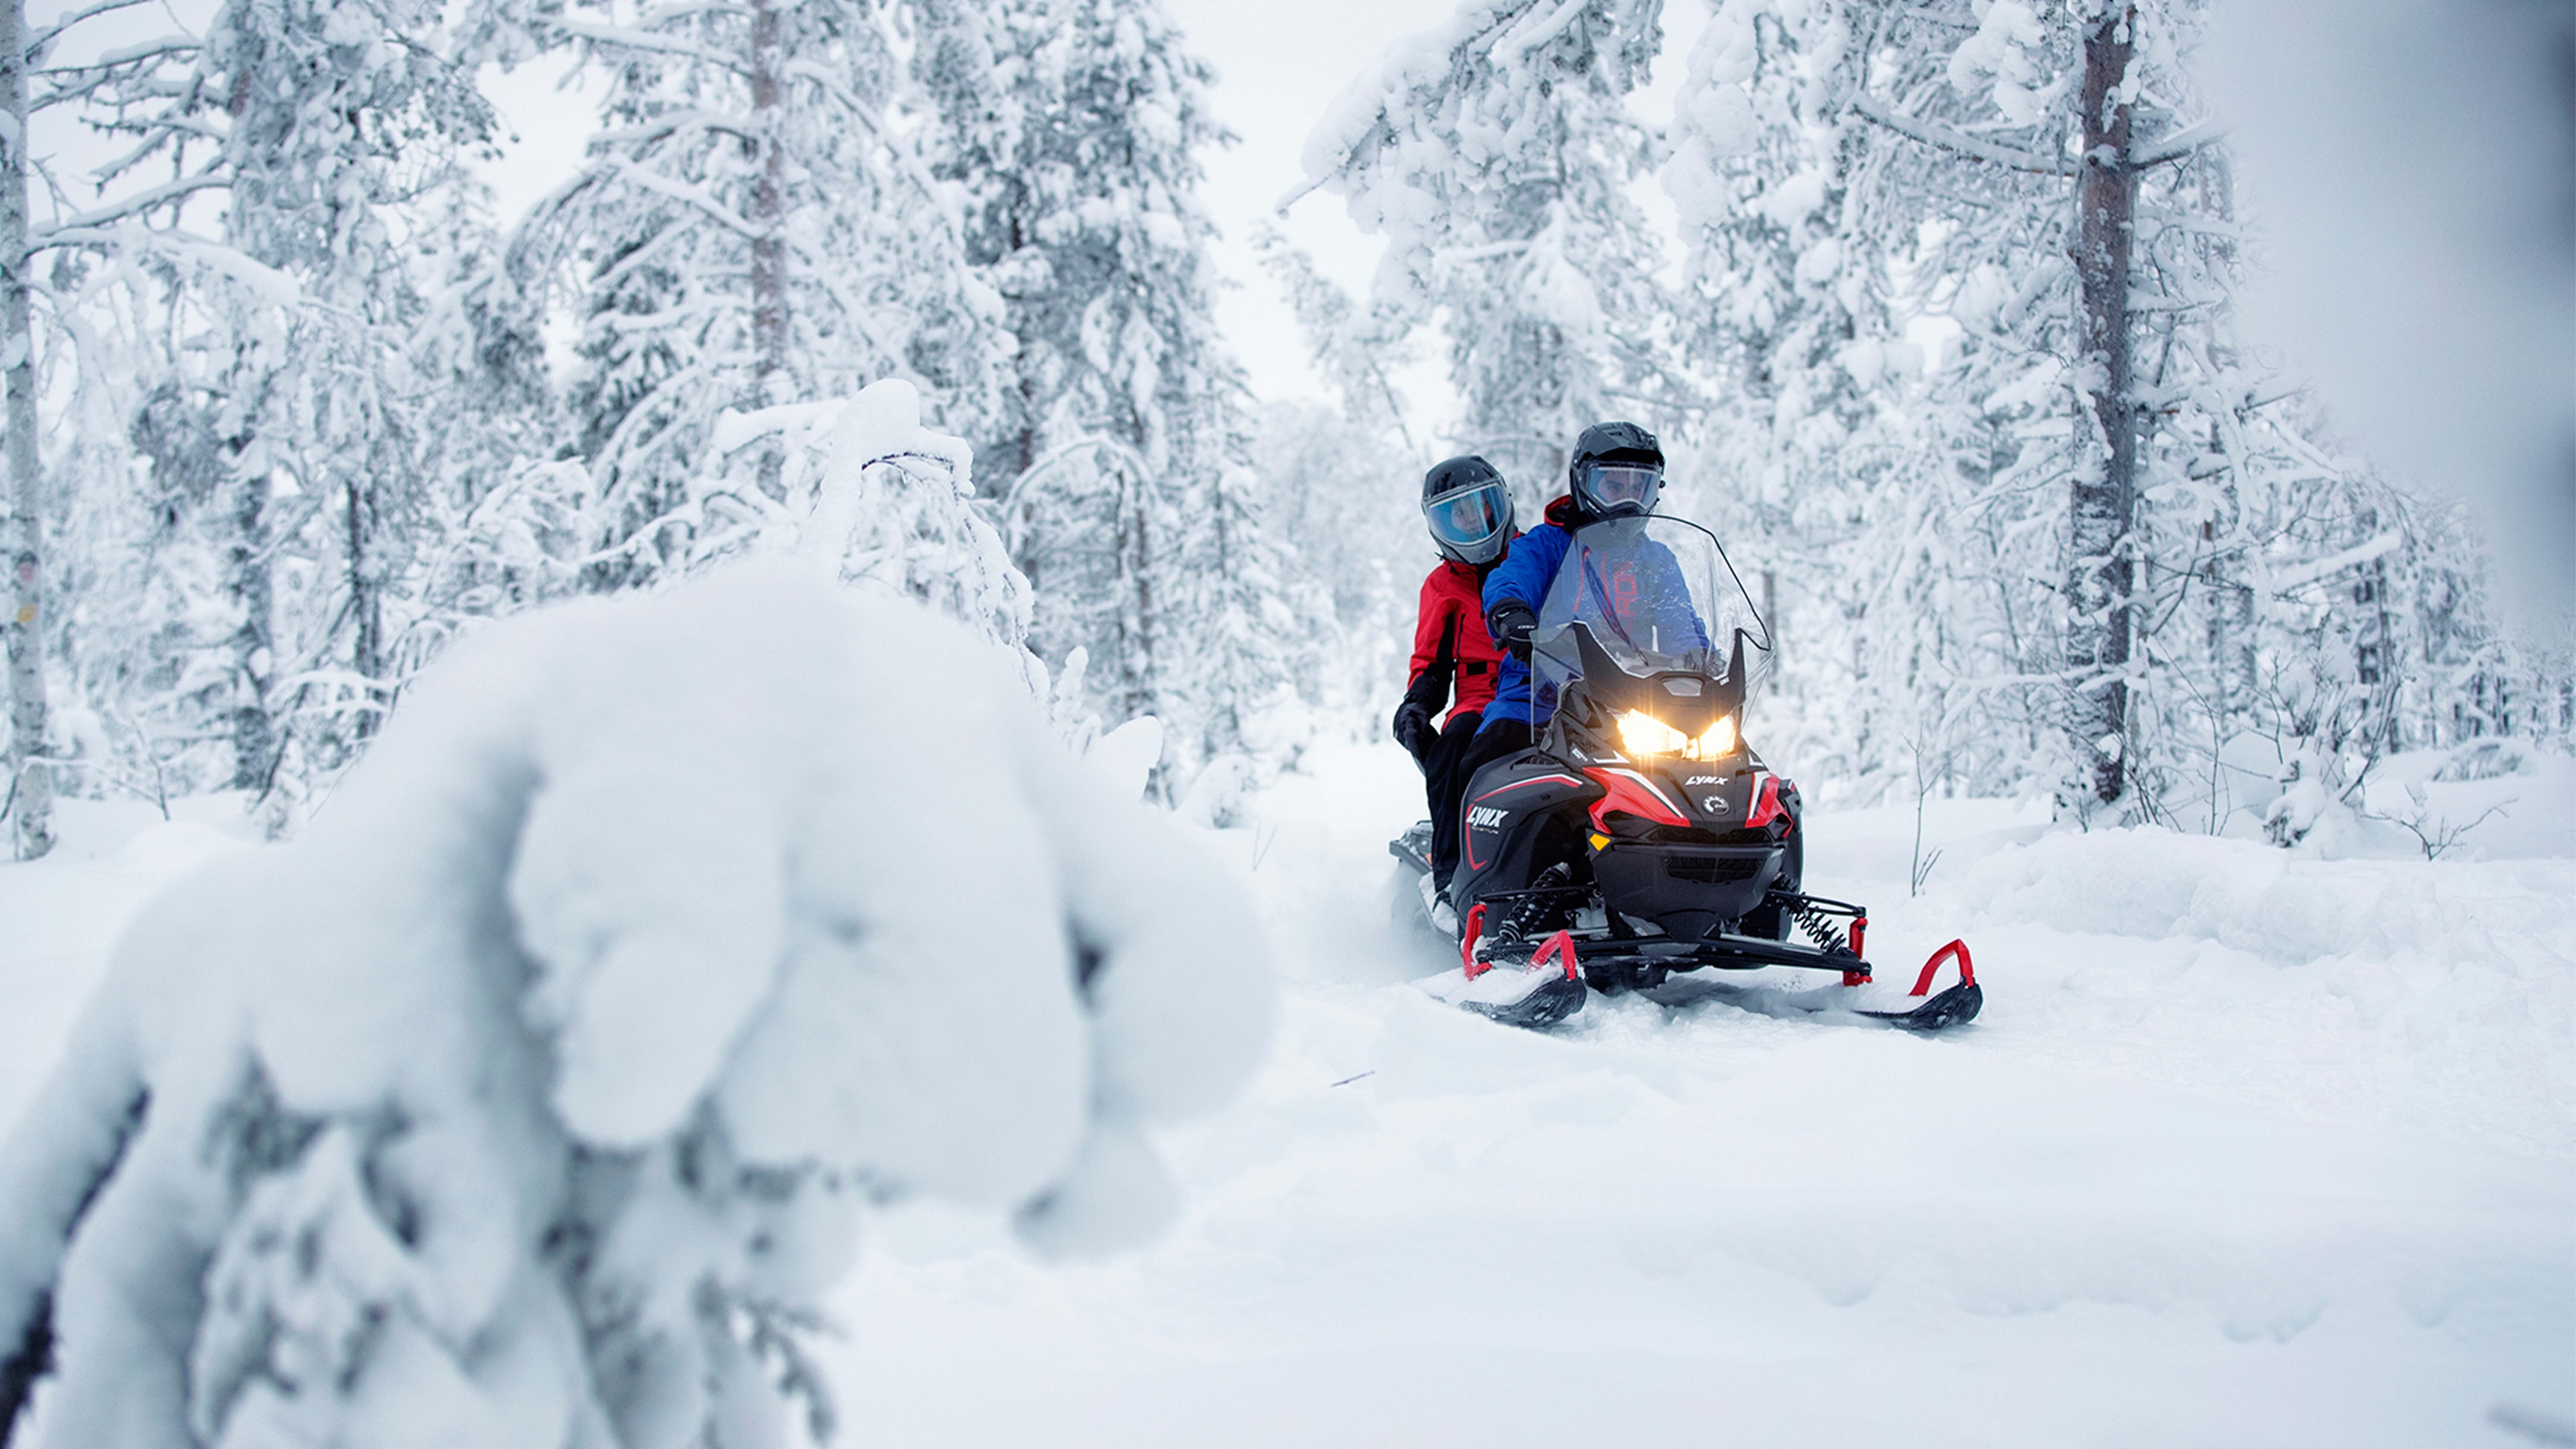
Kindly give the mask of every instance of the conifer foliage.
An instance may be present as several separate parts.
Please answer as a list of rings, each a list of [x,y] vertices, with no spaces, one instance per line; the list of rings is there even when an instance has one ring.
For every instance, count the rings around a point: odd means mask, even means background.
[[[1446,27],[1407,42],[1347,94],[1309,139],[1305,162],[1311,184],[1342,193],[1356,224],[1389,240],[1372,301],[1372,336],[1393,340],[1438,318],[1448,343],[1449,372],[1464,405],[1458,441],[1500,465],[1508,478],[1544,488],[1559,476],[1570,439],[1589,423],[1637,409],[1639,398],[1660,409],[1682,400],[1664,386],[1665,296],[1653,280],[1661,249],[1625,186],[1651,166],[1653,140],[1625,107],[1661,44],[1660,0],[1469,0]]]
[[[2071,4],[1725,0],[1690,61],[1663,180],[1685,222],[1696,316],[1683,334],[1715,383],[1701,490],[1786,580],[1783,673],[1802,747],[1863,788],[2019,785],[2053,790],[2068,813],[2219,829],[2266,821],[2286,841],[2308,828],[2277,803],[2296,795],[2348,796],[2374,757],[2457,740],[2487,726],[2471,708],[2409,706],[2408,696],[2448,696],[2490,628],[2477,614],[2456,531],[2341,451],[2298,383],[2261,362],[2236,313],[2250,258],[2227,150],[2196,96],[2186,63],[2207,13],[2198,0]],[[1956,324],[1928,373],[1903,324],[1929,313]],[[2522,728],[2564,732],[2527,703]]]

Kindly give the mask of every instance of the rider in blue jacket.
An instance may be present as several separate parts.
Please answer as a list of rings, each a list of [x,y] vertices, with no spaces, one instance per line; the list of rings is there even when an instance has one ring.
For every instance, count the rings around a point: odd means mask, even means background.
[[[1490,637],[1506,651],[1493,700],[1486,707],[1477,743],[1476,764],[1526,748],[1552,711],[1552,701],[1533,701],[1529,663],[1531,633],[1576,529],[1605,518],[1651,514],[1659,499],[1665,459],[1653,434],[1632,422],[1594,424],[1583,431],[1569,460],[1569,493],[1547,505],[1544,523],[1522,534],[1484,583],[1483,601]]]

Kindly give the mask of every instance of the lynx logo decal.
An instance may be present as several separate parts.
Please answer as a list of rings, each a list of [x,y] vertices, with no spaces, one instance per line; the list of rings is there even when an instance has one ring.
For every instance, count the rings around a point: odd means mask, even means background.
[[[1471,829],[1498,830],[1506,817],[1506,812],[1500,808],[1479,806],[1470,808],[1467,813],[1467,822]]]

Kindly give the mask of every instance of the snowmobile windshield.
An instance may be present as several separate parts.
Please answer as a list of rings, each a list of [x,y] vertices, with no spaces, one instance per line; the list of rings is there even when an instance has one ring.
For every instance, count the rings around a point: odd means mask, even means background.
[[[1424,503],[1425,515],[1434,538],[1451,549],[1472,555],[1479,546],[1492,540],[1504,529],[1510,513],[1502,480],[1489,477],[1479,482],[1440,495]]]
[[[1532,669],[1541,713],[1551,712],[1564,685],[1583,674],[1581,658],[1568,626],[1580,621],[1614,664],[1635,676],[1679,672],[1724,677],[1737,631],[1756,649],[1770,648],[1766,626],[1713,534],[1688,521],[1658,516],[1626,516],[1597,521],[1576,531],[1544,602],[1533,638]]]

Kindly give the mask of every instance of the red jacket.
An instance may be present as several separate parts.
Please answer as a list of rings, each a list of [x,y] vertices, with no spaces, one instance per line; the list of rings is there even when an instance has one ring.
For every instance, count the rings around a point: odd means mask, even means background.
[[[1484,569],[1445,559],[1426,578],[1421,587],[1416,634],[1406,697],[1437,716],[1445,706],[1453,714],[1480,713],[1493,696],[1503,655],[1491,641],[1483,618],[1482,589]]]

